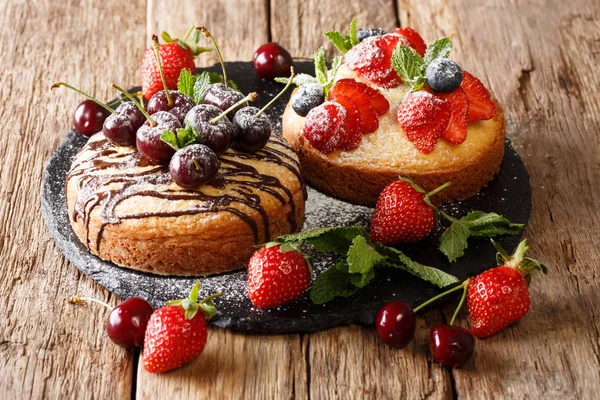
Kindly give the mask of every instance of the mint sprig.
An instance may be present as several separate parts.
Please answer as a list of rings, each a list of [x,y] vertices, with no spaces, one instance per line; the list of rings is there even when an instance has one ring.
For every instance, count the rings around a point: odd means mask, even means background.
[[[181,149],[187,146],[198,142],[199,136],[196,131],[194,127],[189,124],[187,124],[185,128],[177,128],[175,132],[171,130],[166,130],[161,133],[161,140],[166,143],[170,146],[176,151]]]
[[[424,58],[424,65],[428,65],[434,60],[440,58],[446,58],[450,55],[453,45],[450,37],[444,37],[439,39],[428,45]]]
[[[200,74],[195,76],[195,81],[193,87],[193,92],[192,96],[191,96],[196,104],[199,104],[203,102],[205,94],[209,87],[211,83],[211,79],[209,73],[205,71]]]
[[[323,87],[326,99],[330,88],[333,86],[337,72],[342,63],[342,57],[338,56],[333,58],[331,70],[328,71],[324,47],[321,47],[314,52],[315,77],[302,73],[295,75],[292,79],[292,83],[298,86],[301,86],[308,83],[318,83]],[[279,83],[283,83],[287,84],[291,78],[275,78],[275,81]]]
[[[183,68],[178,78],[177,89],[182,93],[192,98],[196,104],[201,104],[208,88],[211,84],[219,83],[223,83],[223,76],[218,73],[210,71],[204,71],[197,75],[192,74],[189,70]],[[228,86],[234,90],[239,91],[237,84],[233,81],[229,79]]]
[[[348,297],[367,285],[375,277],[376,269],[380,267],[387,267],[398,268],[440,287],[444,287],[459,282],[457,278],[440,270],[417,263],[401,252],[393,248],[379,244],[373,245],[365,228],[361,226],[353,226],[349,227],[334,227],[318,229],[280,237],[276,239],[276,242],[298,244],[307,243],[322,251],[331,251],[343,256],[342,260],[319,275],[314,282],[311,291],[310,297],[315,304],[323,304],[337,297]]]
[[[439,213],[451,222],[451,226],[446,229],[442,235],[439,250],[446,255],[450,262],[454,262],[463,255],[468,246],[468,239],[471,237],[494,237],[500,235],[516,235],[524,228],[524,224],[519,224],[513,223],[506,218],[496,213],[487,213],[480,211],[473,211],[462,218],[457,220],[443,212]]]
[[[194,86],[196,78],[190,71],[186,69],[182,69],[178,78],[177,87],[178,91],[188,96],[193,98],[194,92]]]
[[[359,42],[357,35],[357,19],[356,17],[351,20],[349,34],[347,35],[343,35],[338,31],[333,30],[325,32],[324,34],[338,50],[344,54],[348,52],[351,48],[358,44]]]

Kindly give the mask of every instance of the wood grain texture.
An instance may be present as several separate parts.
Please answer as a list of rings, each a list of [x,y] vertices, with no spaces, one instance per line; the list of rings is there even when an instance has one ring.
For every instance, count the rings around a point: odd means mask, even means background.
[[[115,346],[102,334],[108,311],[101,307],[78,308],[67,304],[66,300],[75,293],[90,295],[114,304],[116,298],[80,273],[66,261],[48,234],[40,213],[40,185],[45,163],[71,126],[70,118],[81,97],[65,89],[51,94],[50,87],[55,80],[65,80],[104,99],[113,97],[110,82],[134,82],[136,73],[134,68],[143,51],[143,37],[138,36],[138,27],[143,26],[145,13],[144,5],[110,0],[88,0],[74,6],[71,2],[6,0],[0,9],[0,58],[3,64],[0,117],[2,134],[0,138],[0,321],[0,398],[126,398],[130,396],[133,371],[133,354]]]
[[[507,133],[523,158],[531,176],[533,192],[533,214],[526,232],[532,255],[544,260],[551,270],[547,277],[536,276],[531,286],[532,310],[521,322],[489,339],[478,341],[474,361],[461,370],[452,371],[457,394],[462,398],[485,398],[487,393],[506,398],[596,398],[600,380],[599,335],[600,297],[596,288],[600,282],[597,271],[600,252],[600,216],[597,205],[600,200],[600,148],[598,142],[600,131],[600,105],[597,100],[600,80],[594,70],[600,59],[600,3],[577,0],[566,3],[555,1],[513,1],[509,2],[445,1],[424,2],[409,0],[399,2],[400,22],[418,29],[428,41],[449,33],[454,39],[457,60],[487,83],[507,111]]]

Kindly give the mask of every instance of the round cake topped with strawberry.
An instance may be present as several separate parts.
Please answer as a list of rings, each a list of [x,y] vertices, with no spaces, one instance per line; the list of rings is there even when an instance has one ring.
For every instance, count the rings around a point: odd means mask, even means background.
[[[321,190],[352,202],[374,205],[381,190],[400,175],[409,176],[428,192],[448,181],[453,183],[436,201],[440,202],[471,197],[490,181],[498,170],[504,154],[504,116],[501,108],[480,80],[449,58],[453,44],[448,36],[427,44],[416,31],[410,28],[398,28],[388,34],[380,29],[357,29],[354,19],[347,36],[333,30],[324,34],[343,55],[334,58],[328,70],[323,48],[315,51],[315,77],[305,74],[298,74],[293,81],[297,86],[283,117],[283,134],[298,154],[307,180]]]

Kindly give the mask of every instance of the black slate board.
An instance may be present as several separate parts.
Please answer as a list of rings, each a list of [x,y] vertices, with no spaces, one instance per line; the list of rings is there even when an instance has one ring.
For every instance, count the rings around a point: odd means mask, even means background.
[[[266,310],[253,307],[247,297],[247,275],[245,270],[202,278],[201,297],[221,290],[225,295],[215,300],[219,313],[210,321],[215,325],[245,332],[276,333],[320,330],[351,323],[372,324],[379,307],[390,300],[400,299],[416,306],[440,290],[402,271],[380,268],[371,284],[350,298],[338,299],[324,305],[313,305],[306,296],[290,304]],[[69,261],[86,274],[111,291],[124,298],[135,296],[147,299],[155,306],[161,306],[165,300],[186,297],[196,278],[167,277],[148,274],[125,269],[92,255],[78,239],[70,226],[65,203],[64,182],[72,158],[88,139],[71,131],[53,155],[46,167],[42,190],[42,214],[54,239]],[[506,152],[500,171],[493,181],[477,195],[465,201],[446,205],[442,208],[451,215],[460,217],[473,210],[496,212],[517,223],[527,223],[531,210],[531,191],[528,174],[520,158],[507,140]],[[444,224],[425,240],[417,244],[398,247],[418,262],[442,269],[463,279],[495,266],[495,251],[487,239],[471,239],[467,253],[457,262],[450,265],[437,248]],[[338,200],[309,187],[304,230],[327,226],[361,224],[368,227],[373,209]],[[227,63],[228,73],[244,92],[257,91],[262,96],[258,103],[264,104],[281,89],[281,85],[263,81],[256,77],[250,63]],[[282,111],[289,98],[287,93],[268,111],[280,129]],[[315,272],[319,273],[336,260],[334,256],[315,252]],[[497,239],[508,251],[512,251],[520,241],[518,236],[506,236]],[[297,63],[297,72],[312,72],[312,63]],[[218,66],[209,69],[218,72]]]

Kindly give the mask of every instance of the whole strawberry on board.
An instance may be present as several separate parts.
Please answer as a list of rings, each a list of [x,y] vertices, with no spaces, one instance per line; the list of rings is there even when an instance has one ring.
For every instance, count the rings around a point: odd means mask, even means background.
[[[310,284],[312,276],[312,266],[309,258],[305,256],[293,245],[270,242],[253,254],[249,262],[248,269],[248,291],[250,300],[256,307],[267,308],[288,303],[302,296]]]
[[[536,260],[523,256],[529,249],[524,239],[518,246],[513,256],[509,256],[499,244],[492,240],[492,242],[498,251],[497,258],[499,266],[483,272],[471,280],[467,296],[469,313],[472,322],[470,330],[475,337],[488,337],[516,322],[526,315],[529,310],[531,302],[528,287],[531,271],[540,270],[547,275],[547,268]]]
[[[389,184],[381,193],[376,204],[375,212],[371,224],[371,240],[387,245],[401,243],[417,242],[427,237],[434,227],[435,219],[435,210],[429,198],[447,187],[451,184],[449,182],[427,193],[409,178],[401,176],[398,181]]]
[[[195,73],[195,65],[194,58],[198,55],[204,52],[210,51],[213,49],[201,47],[197,45],[201,35],[198,31],[191,27],[187,32],[182,40],[171,38],[169,34],[165,32],[162,33],[162,37],[165,43],[159,45],[159,52],[166,86],[172,90],[176,89],[178,80],[181,70],[186,69],[193,74]],[[157,92],[163,89],[163,83],[161,77],[161,73],[155,55],[154,48],[151,46],[146,50],[142,60],[141,69],[142,91],[143,97],[148,100]],[[186,41],[193,31],[193,38],[192,43],[186,43]]]
[[[156,310],[151,316],[146,329],[144,341],[143,356],[143,366],[150,373],[162,373],[179,367],[198,357],[203,351],[207,341],[207,329],[206,320],[217,314],[212,298],[223,295],[220,293],[214,294],[198,302],[200,282],[198,280],[192,289],[188,298],[169,301],[167,305]]]

